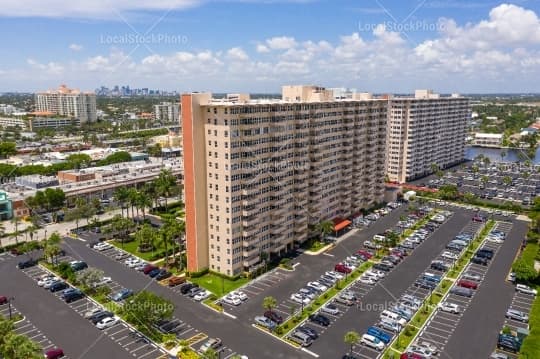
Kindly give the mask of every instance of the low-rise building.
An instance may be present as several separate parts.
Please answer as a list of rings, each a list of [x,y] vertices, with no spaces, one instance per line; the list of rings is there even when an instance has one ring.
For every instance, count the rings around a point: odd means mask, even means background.
[[[486,133],[476,133],[473,140],[472,144],[476,146],[487,147],[498,147],[502,145],[503,136],[502,134]]]

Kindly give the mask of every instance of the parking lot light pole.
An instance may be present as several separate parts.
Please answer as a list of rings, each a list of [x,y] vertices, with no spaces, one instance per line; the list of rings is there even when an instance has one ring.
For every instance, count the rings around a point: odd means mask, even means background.
[[[15,299],[14,297],[10,297],[8,300],[9,315],[9,319],[12,320],[12,309],[11,302]]]

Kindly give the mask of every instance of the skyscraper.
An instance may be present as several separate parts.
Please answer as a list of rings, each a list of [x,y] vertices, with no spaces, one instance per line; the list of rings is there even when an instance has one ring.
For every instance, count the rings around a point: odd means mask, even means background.
[[[35,97],[36,111],[41,112],[49,112],[57,115],[75,118],[79,119],[81,123],[91,122],[95,122],[97,118],[96,111],[96,97],[95,93],[87,92],[82,92],[76,89],[67,88],[66,85],[62,85],[57,89],[44,92],[36,93]]]
[[[271,257],[279,255],[308,239],[311,226],[323,220],[334,220],[337,231],[345,219],[382,200],[384,192],[384,162],[387,116],[387,100],[371,99],[335,100],[331,91],[315,86],[284,86],[281,100],[251,100],[248,94],[233,94],[224,99],[213,99],[210,93],[183,94],[181,98],[184,158],[188,271],[198,271],[206,268],[231,276],[257,269],[261,264],[262,252]]]

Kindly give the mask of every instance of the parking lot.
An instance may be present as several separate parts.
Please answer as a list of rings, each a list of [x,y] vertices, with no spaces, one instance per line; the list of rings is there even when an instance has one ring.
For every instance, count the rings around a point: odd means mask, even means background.
[[[157,358],[163,354],[163,351],[137,331],[132,328],[122,321],[119,321],[111,327],[102,330],[101,332],[106,335],[120,346],[134,358]],[[64,303],[79,315],[84,316],[88,311],[101,306],[95,302],[86,297],[70,303]],[[36,282],[37,286],[37,280],[50,272],[38,266],[21,270]],[[61,298],[61,291],[53,293],[47,293],[47,295],[53,295],[63,302],[65,301]],[[113,282],[108,284],[113,287],[119,285]],[[64,257],[63,260],[74,260],[70,257]]]
[[[461,193],[469,192],[475,194],[480,198],[490,200],[499,203],[508,202],[528,206],[536,196],[540,195],[540,175],[538,171],[540,165],[528,166],[524,163],[514,163],[504,162],[493,164],[486,164],[481,161],[476,160],[471,162],[464,168],[458,167],[445,171],[443,177],[440,178],[434,175],[418,180],[411,182],[412,184],[434,188],[438,188],[446,184],[456,185]]]
[[[55,346],[48,337],[44,334],[31,322],[11,303],[11,315],[14,317],[19,315],[23,318],[15,323],[15,333],[20,335],[24,335],[37,344],[41,347],[44,352],[53,348],[55,348]],[[0,316],[3,316],[5,318],[9,318],[10,309],[8,304],[3,304],[5,305],[0,305]],[[68,359],[68,356],[64,356],[64,358]]]
[[[14,257],[14,255],[13,255],[9,252],[2,252],[4,253],[0,253],[0,262],[2,262],[10,259]]]
[[[455,305],[458,312],[449,312],[438,309],[431,318],[424,326],[418,337],[417,342],[428,342],[437,347],[439,351],[443,351],[446,345],[457,328],[462,317],[467,314],[467,310],[474,297],[474,293],[482,288],[482,283],[490,267],[491,263],[496,259],[498,251],[502,244],[485,241],[480,247],[494,250],[494,255],[489,264],[485,266],[473,263],[469,263],[465,268],[463,272],[454,282],[454,287],[461,279],[470,280],[475,277],[473,281],[478,284],[478,289],[474,291],[471,297],[449,293],[441,302],[439,307],[444,306],[450,308]],[[508,222],[497,222],[493,229],[501,231],[508,235],[512,229],[512,224]],[[463,231],[470,231],[475,229],[470,227]]]

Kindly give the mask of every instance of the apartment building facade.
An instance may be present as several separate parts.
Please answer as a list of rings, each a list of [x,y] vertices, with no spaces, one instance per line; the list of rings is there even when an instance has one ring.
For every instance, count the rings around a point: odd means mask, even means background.
[[[388,113],[389,119],[387,137],[387,147],[386,172],[389,180],[401,183],[431,174],[435,168],[444,169],[463,161],[465,153],[466,127],[471,113],[469,99],[458,95],[447,96],[443,97],[428,90],[417,90],[414,97],[390,97]]]
[[[384,193],[384,156],[386,141],[387,101],[374,99],[358,100],[334,100],[331,91],[315,86],[288,86],[283,88],[282,100],[250,100],[248,95],[237,95],[220,100],[213,99],[210,93],[182,94],[182,125],[183,131],[186,216],[186,234],[189,271],[197,271],[207,268],[230,276],[252,271],[260,267],[262,253],[272,256],[280,254],[307,240],[311,226],[323,220],[344,219],[382,200]]]
[[[78,90],[69,88],[65,85],[61,85],[58,89],[44,92],[36,93],[35,97],[36,111],[41,112],[49,112],[58,115],[78,119],[81,123],[94,122],[97,120],[96,97],[95,93],[86,92],[82,92]]]
[[[179,113],[180,107],[179,103],[166,102],[162,102],[162,103],[154,105],[154,119],[159,121],[170,122],[179,121]]]

